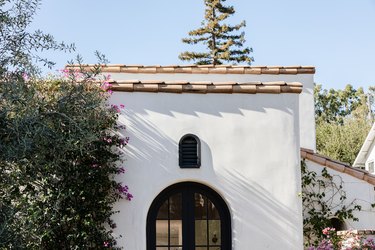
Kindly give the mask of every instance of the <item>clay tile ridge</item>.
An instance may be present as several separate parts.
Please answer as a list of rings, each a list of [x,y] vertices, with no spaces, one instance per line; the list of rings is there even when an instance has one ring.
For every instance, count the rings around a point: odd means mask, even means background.
[[[209,65],[167,65],[163,66],[159,65],[136,65],[114,64],[109,64],[107,65],[101,65],[101,71],[107,73],[139,73],[144,74],[169,73],[176,74],[174,73],[197,74],[270,74],[274,75],[283,74],[295,75],[298,74],[315,74],[315,66],[259,66],[237,65],[215,65],[217,66]],[[81,65],[73,64],[71,65],[66,65],[66,68],[80,68],[80,65],[83,69],[88,70],[94,68],[95,64],[89,64]]]
[[[318,164],[342,173],[344,173],[356,178],[367,182],[375,186],[375,176],[364,170],[350,166],[349,164],[334,160],[328,157],[320,155],[316,153],[309,149],[301,148],[300,153],[301,151],[301,157],[302,159],[306,159],[314,162]]]
[[[245,94],[255,94],[259,93],[274,94],[288,93],[297,94],[301,93],[303,87],[301,83],[297,82],[255,82],[239,83],[230,81],[226,82],[195,81],[176,81],[144,80],[143,81],[137,80],[110,80],[112,90],[122,92],[157,92],[180,93],[196,93],[200,94],[215,93],[230,94],[234,93]]]

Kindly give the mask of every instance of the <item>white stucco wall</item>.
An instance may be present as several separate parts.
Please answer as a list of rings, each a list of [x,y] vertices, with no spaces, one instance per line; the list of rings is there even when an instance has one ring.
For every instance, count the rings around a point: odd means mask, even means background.
[[[234,81],[240,83],[259,81],[263,82],[274,81],[299,82],[303,84],[303,91],[299,96],[300,107],[299,111],[300,127],[300,146],[307,149],[316,150],[315,116],[314,105],[314,83],[313,74],[307,74],[289,75],[285,74],[275,75],[260,74],[262,75],[250,74],[149,74],[115,73],[112,75],[112,79],[117,80],[129,79],[146,80],[178,80],[201,81],[216,81],[220,82],[225,81]]]
[[[115,233],[123,235],[118,241],[125,249],[138,250],[146,250],[146,219],[149,207],[156,196],[169,185],[184,181],[193,181],[203,183],[217,191],[227,203],[231,213],[233,250],[254,249],[302,249],[302,217],[301,198],[297,195],[300,191],[300,176],[299,95],[295,94],[205,94],[131,93],[115,92],[109,101],[114,104],[125,104],[126,108],[121,114],[119,121],[127,126],[124,136],[130,136],[130,142],[125,151],[125,167],[127,171],[120,179],[128,185],[135,198],[131,201],[121,201],[116,206],[121,212],[114,216],[117,226]],[[181,137],[188,133],[196,134],[201,140],[202,163],[200,169],[180,169],[178,165],[178,143]],[[286,76],[282,79],[278,76],[261,77],[262,81],[282,80],[312,82],[311,76],[305,75],[298,79],[294,76]],[[118,79],[141,79],[140,75],[131,76],[111,76]],[[173,77],[180,79],[179,75],[168,75],[168,81]],[[258,80],[259,76],[249,76],[249,80]],[[151,79],[157,79],[161,75],[149,75]],[[200,80],[207,80],[200,76],[190,75]],[[236,80],[237,75],[232,75],[230,81]],[[225,80],[226,75],[220,75],[221,81]]]
[[[361,205],[362,209],[361,211],[357,211],[353,214],[360,220],[356,221],[349,220],[345,221],[347,229],[356,229],[360,230],[367,229],[375,229],[375,208],[371,208],[371,204],[375,203],[375,193],[374,186],[362,180],[360,180],[347,174],[339,172],[329,168],[327,168],[328,172],[333,176],[340,176],[343,182],[343,190],[346,192],[347,200],[346,206],[347,205],[354,200],[356,204]],[[306,163],[309,170],[312,170],[320,174],[323,167],[317,163],[307,160],[306,159]],[[339,180],[337,177],[335,180]]]
[[[371,165],[374,165],[375,159],[375,149],[374,145],[375,131],[375,123],[374,123],[371,128],[365,140],[364,141],[359,153],[358,154],[353,164],[354,167],[363,168],[371,173],[375,174],[375,166],[374,168],[370,168],[370,163],[374,163]]]
[[[373,141],[370,147],[369,151],[366,157],[365,168],[368,172],[369,170],[369,164],[370,162],[374,162],[375,165],[375,150],[374,143]],[[371,173],[375,174],[375,171],[371,171]]]

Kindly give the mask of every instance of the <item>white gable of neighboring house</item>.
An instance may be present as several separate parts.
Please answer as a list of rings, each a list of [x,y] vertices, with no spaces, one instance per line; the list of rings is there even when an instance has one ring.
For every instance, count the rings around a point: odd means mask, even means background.
[[[375,168],[374,164],[375,160],[375,147],[374,149],[375,142],[374,144],[375,138],[375,123],[374,123],[362,146],[360,151],[357,156],[353,164],[353,166],[359,168],[364,169],[373,174],[375,174]]]
[[[359,230],[374,229],[375,223],[375,209],[370,205],[375,203],[375,193],[374,189],[375,183],[375,175],[369,174],[367,171],[352,167],[348,164],[333,160],[327,157],[317,154],[310,150],[305,149],[301,149],[301,158],[305,160],[307,167],[310,171],[314,171],[319,175],[324,167],[331,176],[337,176],[336,181],[342,180],[343,190],[345,191],[347,199],[344,205],[348,206],[352,202],[361,206],[362,207],[361,211],[355,211],[354,216],[358,218],[358,221],[349,220],[345,221],[345,230],[355,229]],[[336,183],[336,185],[340,185],[342,183]]]

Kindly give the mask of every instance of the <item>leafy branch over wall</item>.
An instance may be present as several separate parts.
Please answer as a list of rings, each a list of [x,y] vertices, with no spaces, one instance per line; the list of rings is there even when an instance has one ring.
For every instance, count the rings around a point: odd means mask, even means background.
[[[335,218],[342,222],[346,219],[350,219],[354,221],[359,221],[354,215],[354,211],[361,211],[361,205],[356,204],[356,200],[349,202],[347,200],[346,193],[343,189],[343,181],[340,176],[329,174],[326,168],[323,168],[319,176],[316,172],[308,170],[305,160],[301,162],[302,182],[303,219],[303,226],[305,245],[309,246],[314,245],[318,245],[320,241],[324,238],[323,229],[332,226],[331,218]]]

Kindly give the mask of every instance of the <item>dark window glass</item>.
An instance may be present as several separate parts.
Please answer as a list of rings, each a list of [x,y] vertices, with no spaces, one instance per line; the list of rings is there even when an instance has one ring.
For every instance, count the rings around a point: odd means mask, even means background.
[[[182,202],[181,193],[177,193],[179,194],[174,195],[169,198],[169,207],[170,219],[176,219],[181,220],[182,218]]]
[[[168,219],[168,200],[166,200],[162,205],[159,210],[158,212],[157,219]]]

